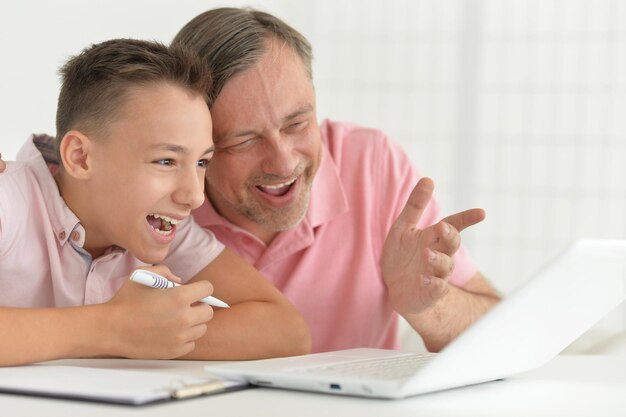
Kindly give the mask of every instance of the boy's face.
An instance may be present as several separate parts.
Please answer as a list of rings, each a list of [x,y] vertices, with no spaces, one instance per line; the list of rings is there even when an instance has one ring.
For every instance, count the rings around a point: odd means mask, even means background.
[[[89,208],[80,218],[86,230],[85,249],[97,257],[109,246],[115,245],[125,248],[141,261],[153,264],[163,260],[176,233],[176,224],[190,215],[191,210],[201,205],[204,199],[204,183],[205,167],[213,152],[211,117],[206,104],[202,98],[178,87],[166,83],[153,86],[139,88],[132,92],[116,120],[106,127],[104,136],[91,141],[93,145],[90,152],[92,173],[86,185],[88,202],[83,201]]]

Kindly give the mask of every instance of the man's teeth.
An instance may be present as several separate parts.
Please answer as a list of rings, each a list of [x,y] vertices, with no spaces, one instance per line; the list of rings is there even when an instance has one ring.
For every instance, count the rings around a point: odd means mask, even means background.
[[[273,185],[261,185],[262,188],[271,189],[279,189],[284,187],[289,186],[294,183],[296,179],[295,178],[285,183],[284,183]]]

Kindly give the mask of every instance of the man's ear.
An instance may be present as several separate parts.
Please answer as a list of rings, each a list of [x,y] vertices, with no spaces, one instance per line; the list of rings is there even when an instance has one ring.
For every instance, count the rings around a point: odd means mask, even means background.
[[[65,171],[68,175],[77,179],[88,179],[91,175],[91,157],[90,153],[93,149],[93,144],[89,137],[79,131],[73,130],[66,133],[59,144],[59,150],[61,161]]]

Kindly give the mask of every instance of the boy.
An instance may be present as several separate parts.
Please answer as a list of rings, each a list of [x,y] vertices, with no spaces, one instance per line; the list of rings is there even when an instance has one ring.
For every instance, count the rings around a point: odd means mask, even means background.
[[[68,357],[116,356],[139,358],[242,359],[307,353],[311,335],[299,314],[260,274],[188,218],[192,209],[202,205],[205,168],[212,156],[211,119],[205,99],[211,81],[200,62],[180,48],[168,48],[156,43],[120,39],[96,44],[70,60],[61,70],[63,81],[58,103],[56,149],[50,150],[34,136],[20,151],[22,162],[8,164],[6,173],[0,177],[0,340],[0,365],[12,365]],[[170,279],[188,284],[169,290],[152,289],[127,281],[135,268],[150,269]],[[215,311],[198,301],[214,292],[216,296],[231,304],[231,309]]]

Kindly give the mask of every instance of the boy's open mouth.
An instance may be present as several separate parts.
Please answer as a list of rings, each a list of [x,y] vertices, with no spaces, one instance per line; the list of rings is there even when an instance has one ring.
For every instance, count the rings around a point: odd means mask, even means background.
[[[154,213],[156,214],[149,214],[146,218],[151,227],[158,233],[164,236],[168,236],[175,230],[176,226],[180,221],[164,215]]]

